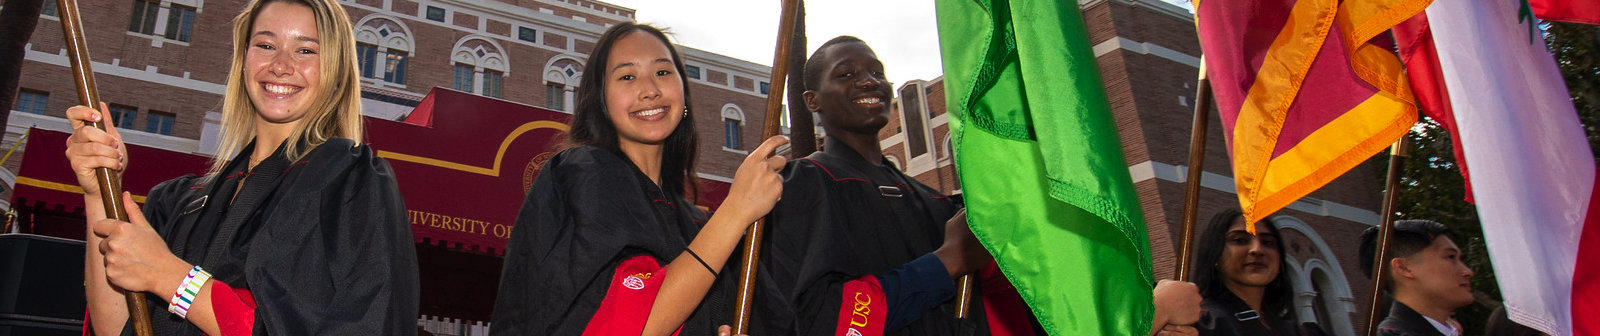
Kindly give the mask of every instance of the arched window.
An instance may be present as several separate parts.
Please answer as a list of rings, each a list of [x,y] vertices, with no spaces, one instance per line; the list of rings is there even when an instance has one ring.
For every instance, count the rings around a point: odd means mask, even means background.
[[[451,59],[455,66],[452,89],[498,98],[502,96],[504,77],[509,74],[509,67],[508,58],[503,48],[491,39],[476,35],[470,35],[459,40],[453,49]]]
[[[901,87],[899,94],[899,100],[903,129],[906,135],[906,140],[909,158],[915,159],[929,152],[928,133],[926,125],[929,119],[925,110],[920,82],[913,82]]]
[[[946,135],[940,144],[938,161],[942,164],[950,163],[953,159],[953,150],[951,137],[950,135]]]
[[[1279,215],[1270,217],[1279,227],[1280,241],[1284,242],[1285,264],[1280,270],[1286,272],[1295,291],[1294,310],[1299,322],[1316,322],[1335,336],[1355,336],[1350,315],[1356,311],[1354,298],[1340,264],[1333,251],[1316,231],[1309,224],[1293,216]]]
[[[546,64],[544,78],[546,83],[545,100],[545,107],[557,111],[570,112],[568,108],[574,104],[575,90],[579,85],[583,67],[583,64],[578,58],[563,55],[551,58]]]
[[[722,108],[721,115],[724,127],[724,131],[725,148],[737,150],[741,148],[740,141],[741,129],[745,119],[742,110],[736,105],[729,103]]]
[[[408,28],[401,21],[387,15],[373,14],[361,19],[356,26],[357,55],[360,63],[360,71],[362,77],[403,86],[405,82],[405,72],[407,60],[414,55],[412,38]]]
[[[928,109],[926,90],[927,82],[920,80],[912,80],[900,87],[896,98],[901,126],[900,132],[903,136],[906,152],[904,172],[911,175],[917,175],[938,167],[945,158],[941,157],[940,149],[932,129],[934,125]]]

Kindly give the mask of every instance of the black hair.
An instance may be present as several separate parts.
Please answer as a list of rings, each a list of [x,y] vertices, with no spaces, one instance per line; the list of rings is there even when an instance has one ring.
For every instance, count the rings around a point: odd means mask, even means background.
[[[825,67],[820,58],[824,53],[824,51],[837,44],[848,43],[859,43],[866,44],[864,41],[856,37],[847,35],[842,35],[829,40],[816,49],[805,62],[803,70],[803,86],[804,90],[816,90],[821,80],[820,77]]]
[[[1226,245],[1227,234],[1233,222],[1243,217],[1239,209],[1226,209],[1212,217],[1200,236],[1190,277],[1199,289],[1203,298],[1213,298],[1229,291],[1223,281],[1218,265]],[[1275,247],[1278,251],[1278,272],[1266,286],[1261,305],[1261,313],[1276,316],[1284,316],[1292,305],[1293,293],[1285,270],[1287,266],[1286,253],[1282,247],[1282,237],[1276,225],[1269,220],[1263,220],[1259,222],[1261,228],[1279,237]]]
[[[639,32],[647,33],[661,41],[670,52],[675,69],[683,83],[683,102],[686,109],[692,101],[684,65],[678,52],[662,30],[649,25],[623,21],[609,28],[598,39],[582,74],[577,94],[576,108],[571,121],[567,139],[563,147],[592,146],[611,151],[625,157],[618,144],[618,132],[608,113],[605,98],[605,82],[609,54],[616,41],[630,33]],[[683,195],[694,201],[698,191],[694,169],[698,145],[693,116],[684,117],[665,140],[659,174],[662,192],[669,195]]]
[[[1393,224],[1391,236],[1388,245],[1388,259],[1401,258],[1407,258],[1425,249],[1432,244],[1435,239],[1446,234],[1446,227],[1441,223],[1425,220],[1398,220]],[[1362,272],[1370,280],[1373,276],[1374,265],[1379,227],[1369,227],[1360,235],[1360,253],[1359,257]],[[1392,277],[1385,278],[1385,286],[1389,286],[1392,282]],[[1384,260],[1382,265],[1388,265],[1390,260]]]

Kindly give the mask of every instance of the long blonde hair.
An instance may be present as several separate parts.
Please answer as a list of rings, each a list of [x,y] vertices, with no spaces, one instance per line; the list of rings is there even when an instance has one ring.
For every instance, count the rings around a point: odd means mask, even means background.
[[[342,6],[335,0],[254,0],[234,20],[232,62],[223,106],[219,145],[207,175],[218,173],[254,139],[256,132],[254,128],[257,112],[246,90],[244,65],[252,28],[255,20],[266,4],[278,2],[302,5],[310,8],[315,17],[321,48],[319,54],[322,72],[320,79],[321,90],[307,113],[291,134],[284,146],[290,161],[298,160],[317,146],[334,137],[349,138],[359,145],[363,140],[361,112],[360,86],[352,24]]]

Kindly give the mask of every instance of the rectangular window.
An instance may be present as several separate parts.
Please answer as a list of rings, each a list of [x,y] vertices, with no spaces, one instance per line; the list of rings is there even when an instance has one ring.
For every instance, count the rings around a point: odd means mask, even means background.
[[[553,110],[560,111],[565,111],[565,92],[564,87],[560,84],[548,83],[546,93],[546,107]]]
[[[135,120],[137,119],[138,110],[136,107],[121,105],[109,105],[110,111],[113,118],[113,122],[116,127],[127,129],[133,129]]]
[[[532,43],[537,43],[537,30],[525,27],[519,27],[518,38],[521,40]]]
[[[386,61],[383,76],[383,80],[397,84],[404,84],[406,61],[408,53],[404,51],[390,50],[386,54]]]
[[[453,89],[459,91],[471,93],[474,92],[473,87],[473,77],[474,69],[472,66],[461,64],[456,64],[454,68]]]
[[[725,147],[732,149],[739,149],[739,121],[732,119],[724,119],[725,133]]]
[[[502,92],[503,76],[501,72],[492,70],[484,70],[482,80],[482,94],[485,96],[499,98],[502,96]]]
[[[146,132],[164,135],[171,135],[173,126],[175,121],[175,115],[168,113],[154,111],[150,111],[147,119]]]
[[[701,79],[701,70],[699,67],[690,65],[685,65],[685,70],[689,78],[694,79]]]
[[[768,82],[763,81],[759,83],[759,92],[762,94],[769,94],[771,84]]]
[[[45,16],[49,16],[54,17],[58,16],[58,9],[56,1],[44,1],[43,8],[41,14]]]
[[[41,115],[46,114],[48,95],[46,92],[22,89],[17,97],[14,110]]]
[[[359,68],[361,73],[361,76],[367,78],[374,78],[374,69],[377,47],[373,45],[364,43],[357,43],[357,52]]]
[[[431,6],[427,6],[426,11],[426,17],[427,19],[439,22],[444,22],[445,18],[446,11],[442,8]]]
[[[146,0],[133,0],[133,10],[128,29],[131,32],[135,32],[145,34],[153,34],[156,20],[159,10],[159,2]]]
[[[922,110],[920,90],[913,86],[909,86],[900,91],[901,112],[905,127],[906,139],[909,156],[908,160],[916,158],[927,153],[928,149],[927,137],[924,128],[926,117]]]
[[[169,13],[165,36],[169,39],[185,42],[189,42],[195,18],[196,9],[177,5],[174,5],[169,8]]]

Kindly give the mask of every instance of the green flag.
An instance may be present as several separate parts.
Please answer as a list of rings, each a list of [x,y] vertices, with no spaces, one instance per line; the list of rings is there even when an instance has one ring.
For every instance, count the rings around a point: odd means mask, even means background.
[[[1149,332],[1153,311],[1151,293],[1153,282],[1148,243],[1139,202],[1124,159],[1117,130],[1076,1],[937,0],[936,4],[948,102],[957,167],[966,201],[969,225],[1049,334],[1056,335],[1141,335]]]

